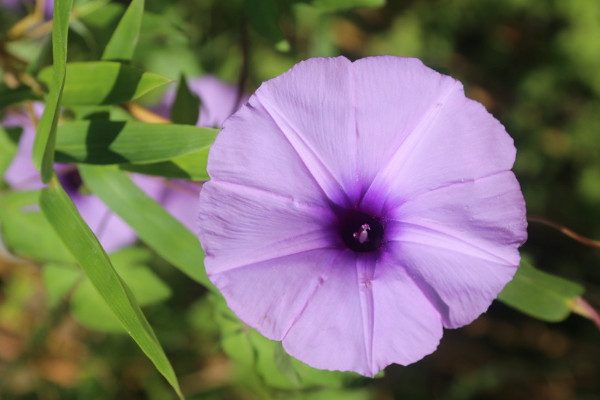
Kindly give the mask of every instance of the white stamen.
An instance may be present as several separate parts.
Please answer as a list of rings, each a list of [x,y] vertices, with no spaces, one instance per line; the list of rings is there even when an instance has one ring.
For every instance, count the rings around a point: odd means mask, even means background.
[[[353,236],[361,245],[369,240],[368,234],[368,231],[370,231],[370,227],[369,224],[363,224],[360,229],[359,231],[353,233]]]

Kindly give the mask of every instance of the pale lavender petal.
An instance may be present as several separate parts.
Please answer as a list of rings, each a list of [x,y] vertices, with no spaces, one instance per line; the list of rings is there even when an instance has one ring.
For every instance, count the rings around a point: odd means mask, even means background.
[[[387,245],[399,263],[405,266],[411,275],[423,283],[423,290],[434,299],[443,317],[444,326],[451,328],[461,326],[471,322],[484,311],[512,277],[519,263],[519,254],[517,249],[526,239],[526,226],[524,202],[518,183],[511,172],[505,172],[473,182],[453,185],[423,194],[390,212],[389,216],[395,222],[388,224],[388,231],[393,238]],[[513,204],[505,208],[504,204]]]
[[[29,190],[38,189],[44,187],[41,181],[39,171],[33,166],[32,155],[33,145],[35,138],[35,128],[29,117],[21,111],[8,113],[1,124],[6,127],[21,127],[23,130],[19,142],[17,152],[5,173],[4,178],[8,184],[16,189],[23,190]]]
[[[298,64],[285,74],[263,83],[252,98],[256,104],[262,105],[263,109],[276,125],[280,135],[292,146],[297,154],[329,199],[340,205],[349,206],[360,190],[356,174],[358,152],[354,112],[354,93],[352,89],[352,63],[343,57],[333,58],[312,59]]]
[[[360,291],[369,291],[362,280],[359,271],[357,255],[348,250],[337,251],[338,257],[332,257],[323,275],[319,277],[321,282],[297,319],[283,339],[283,345],[288,353],[316,368],[334,370],[350,370],[369,376],[374,376],[372,356],[372,327],[373,311],[363,309],[370,306]]]
[[[164,192],[159,200],[162,206],[174,217],[191,231],[196,234],[198,233],[198,222],[196,218],[190,218],[190,215],[197,215],[199,206],[198,202],[200,190],[200,186],[192,182],[173,179],[167,180],[163,183],[164,188]]]
[[[362,182],[370,183],[384,166],[390,163],[395,154],[410,134],[417,136],[422,128],[436,112],[438,105],[459,83],[451,77],[444,75],[424,66],[419,59],[387,56],[365,58],[355,61],[352,66],[355,89],[356,130],[358,135],[358,147],[362,155],[358,160],[358,173]]]
[[[229,182],[278,194],[300,202],[322,206],[328,205],[329,200],[320,188],[316,180],[303,163],[300,157],[262,106],[254,96],[233,116],[226,121],[224,128],[218,136],[210,152],[207,170],[212,180]],[[337,195],[343,199],[343,194],[338,190]]]
[[[248,96],[244,93],[240,94],[238,88],[211,75],[205,75],[205,76],[188,79],[189,90],[201,99],[201,106],[199,112],[199,118],[196,125],[202,127],[215,127],[220,128],[226,119],[236,111],[248,100]],[[172,88],[165,93],[161,106],[156,108],[156,112],[166,117],[169,117],[171,108],[175,98],[175,89]]]
[[[111,252],[132,244],[138,239],[135,232],[119,217],[110,211],[108,207],[97,197],[92,195],[80,195],[71,197],[80,214],[85,221],[98,238],[103,247],[107,252]]]
[[[202,229],[199,236],[206,254],[205,264],[209,276],[251,264],[314,249],[340,246],[324,227],[331,220],[331,211],[322,209],[298,202],[290,198],[285,198],[267,191],[219,181],[208,181],[203,187],[200,196],[199,225]]]
[[[308,303],[321,288],[326,282],[332,268],[339,268],[341,264],[338,259],[338,252],[331,249],[304,250],[263,261],[253,262],[235,269],[211,274],[211,279],[227,300],[228,306],[244,321],[249,325],[257,329],[268,338],[274,340],[282,340],[301,314]]]
[[[497,172],[510,170],[513,165],[516,151],[512,139],[501,124],[478,103],[465,97],[461,84],[455,80],[455,85],[446,85],[440,88],[437,98],[421,116],[418,123],[401,144],[394,149],[394,153],[386,163],[382,164],[363,201],[367,204],[377,203],[382,206],[389,206],[404,201],[417,194],[443,186],[480,178]]]
[[[378,261],[371,284],[375,317],[373,328],[373,357],[372,372],[376,373],[391,363],[406,365],[417,361],[425,355],[432,353],[436,348],[442,335],[442,325],[439,312],[402,265],[398,264],[390,255],[384,253]]]

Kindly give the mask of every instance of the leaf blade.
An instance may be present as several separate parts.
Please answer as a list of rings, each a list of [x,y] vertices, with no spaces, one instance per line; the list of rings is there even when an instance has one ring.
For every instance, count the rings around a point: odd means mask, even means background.
[[[571,312],[576,299],[583,294],[584,288],[580,285],[563,278],[546,273],[535,268],[523,260],[512,281],[508,283],[498,297],[500,301],[528,315],[550,322],[556,322],[564,320]]]
[[[66,79],[67,44],[70,13],[72,6],[72,0],[56,0],[54,7],[54,18],[52,34],[53,68],[53,76],[47,103],[39,123],[33,150],[33,158],[34,164],[41,172],[42,183],[49,183],[53,174],[54,152],[54,148],[56,136],[56,129],[60,112],[60,107]]]
[[[181,75],[178,84],[175,98],[171,107],[170,115],[173,122],[177,124],[183,124],[196,125],[198,119],[201,102],[199,97],[190,91],[187,81],[184,75]]]
[[[110,260],[93,233],[80,216],[73,203],[57,181],[53,180],[52,184],[41,191],[39,201],[43,213],[65,245],[79,263],[87,276],[133,339],[175,390],[179,397],[183,398],[174,371],[152,329],[137,304],[134,297],[115,270]]]
[[[66,78],[62,95],[62,103],[66,106],[89,105],[107,105],[124,103],[136,99],[154,89],[170,82],[170,80],[159,75],[143,71],[122,63],[111,61],[96,61],[92,62],[75,62],[66,64]],[[53,67],[46,67],[40,73],[37,78],[48,85],[51,81]]]
[[[56,147],[56,160],[65,163],[75,162],[79,163],[100,164],[135,163],[144,164],[165,161],[202,150],[207,151],[214,140],[218,131],[210,128],[202,128],[188,125],[162,124],[155,124],[132,121],[119,121],[90,120],[78,121],[60,126],[58,131]]]
[[[216,290],[208,278],[202,264],[204,254],[196,236],[191,232],[133,183],[126,173],[115,168],[81,165],[79,169],[85,184],[114,212],[118,215],[134,229],[140,238],[156,251],[160,255],[185,274],[211,290]]]
[[[128,7],[111,37],[102,55],[102,60],[108,60],[129,61],[132,59],[138,39],[141,25],[144,8],[144,0],[133,0]]]

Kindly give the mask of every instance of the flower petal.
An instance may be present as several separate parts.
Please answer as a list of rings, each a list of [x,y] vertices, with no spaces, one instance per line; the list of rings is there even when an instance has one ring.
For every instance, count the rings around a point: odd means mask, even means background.
[[[298,156],[330,199],[339,205],[349,205],[350,199],[357,198],[359,188],[356,173],[357,151],[351,71],[352,63],[345,58],[315,58],[300,63],[286,73],[264,83],[257,91],[253,98],[262,105],[277,126],[280,133],[296,151]]]
[[[266,337],[273,340],[281,340],[301,313],[306,305],[326,279],[333,264],[337,263],[338,252],[330,249],[316,249],[303,251],[249,264],[230,270],[214,273],[209,273],[209,277],[224,296],[228,305],[241,320],[260,331]]]
[[[442,335],[442,329],[439,313],[410,278],[401,266],[397,265],[391,257],[385,256],[379,258],[345,252],[329,269],[321,284],[283,340],[284,348],[292,355],[317,368],[333,370],[351,370],[371,377],[390,363],[409,364],[434,351]]]
[[[200,230],[199,237],[206,254],[205,263],[208,275],[215,274],[263,261],[274,259],[301,252],[322,248],[331,248],[340,246],[332,236],[326,226],[332,218],[329,210],[299,203],[295,200],[266,191],[221,181],[209,181],[204,185],[200,195],[201,199],[199,216]]]
[[[124,247],[134,243],[137,237],[134,231],[119,217],[110,211],[108,207],[97,197],[93,195],[75,195],[72,199],[80,214],[85,221],[96,235],[106,252],[110,253]]]
[[[370,183],[381,169],[390,163],[409,135],[419,136],[421,130],[426,127],[437,111],[438,105],[458,83],[452,78],[441,74],[427,67],[418,59],[387,56],[363,58],[351,64],[356,94],[355,98],[356,126],[359,152],[358,171],[361,182]]]
[[[384,253],[378,263],[372,282],[375,314],[373,334],[374,338],[373,344],[374,362],[372,369],[375,373],[392,363],[407,365],[417,361],[435,350],[443,333],[440,314],[436,308],[415,283],[403,266],[399,265],[390,255]]]
[[[329,201],[308,169],[278,127],[254,95],[236,114],[227,120],[210,151],[207,170],[212,181],[222,181],[270,192],[291,198],[298,201],[321,206],[327,205]]]
[[[488,308],[492,301],[516,272],[520,257],[517,248],[526,238],[526,224],[524,202],[518,183],[511,172],[505,172],[493,176],[424,193],[390,212],[390,216],[394,221],[386,226],[386,234],[391,241],[387,245],[399,263],[405,266],[411,276],[423,283],[422,289],[436,302],[446,327],[452,328],[468,324]]]
[[[378,372],[372,369],[372,328],[373,310],[364,309],[369,306],[369,299],[365,304],[365,297],[371,296],[370,289],[359,273],[356,254],[347,250],[336,252],[339,256],[329,265],[325,275],[321,274],[321,282],[282,342],[284,347],[289,354],[316,368],[322,369],[352,371],[371,376]]]
[[[383,165],[374,179],[363,200],[364,204],[379,204],[383,206],[404,201],[422,192],[457,183],[480,178],[502,171],[510,170],[514,162],[516,152],[512,139],[506,132],[503,126],[480,104],[465,97],[460,83],[456,81],[454,85],[445,88],[432,103],[432,107],[423,114],[419,123],[400,145],[387,163]]]
[[[17,112],[6,114],[6,116],[2,122],[2,126],[9,127],[22,127],[23,129],[19,142],[17,152],[7,169],[5,173],[4,178],[9,185],[15,189],[26,190],[43,188],[45,186],[41,181],[39,172],[34,166],[32,160],[32,155],[33,145],[35,138],[35,128],[32,121],[25,113]]]

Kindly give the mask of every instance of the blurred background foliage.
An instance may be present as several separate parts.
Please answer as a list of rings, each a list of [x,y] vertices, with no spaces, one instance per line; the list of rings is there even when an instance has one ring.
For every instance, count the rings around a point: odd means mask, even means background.
[[[285,71],[307,57],[344,55],[350,59],[383,54],[417,57],[430,66],[463,81],[468,96],[479,101],[506,126],[518,149],[515,171],[525,194],[529,215],[548,218],[590,237],[600,238],[600,3],[596,0],[401,0],[236,0],[147,0],[141,35],[131,64],[175,80],[183,73],[189,77],[211,73],[252,93],[262,82]],[[437,352],[409,367],[389,366],[382,377],[373,380],[342,373],[314,373],[282,352],[280,347],[243,326],[199,285],[172,268],[149,249],[137,247],[137,253],[121,255],[122,268],[141,284],[137,295],[142,303],[144,288],[154,287],[144,309],[180,379],[182,390],[188,399],[559,399],[600,399],[600,335],[592,323],[575,315],[556,325],[536,320],[498,303],[470,326],[446,332]],[[79,277],[76,272],[56,273],[57,265],[44,265],[4,255],[0,264],[0,393],[2,399],[174,399],[176,395],[134,344],[91,295],[77,295],[88,288],[83,284],[70,296],[70,305],[62,296]],[[600,250],[584,246],[547,227],[532,221],[523,253],[539,268],[584,284],[588,301],[597,308],[600,304]],[[129,2],[76,1],[69,39],[69,61],[97,61]],[[23,1],[17,10],[0,9],[1,48],[32,65],[47,46],[48,26],[41,24],[14,40],[7,35],[15,23],[33,10],[33,2]],[[161,91],[154,91],[140,101],[149,107],[160,99]]]

